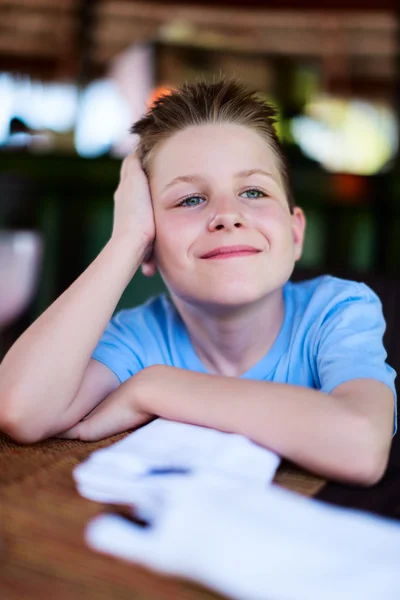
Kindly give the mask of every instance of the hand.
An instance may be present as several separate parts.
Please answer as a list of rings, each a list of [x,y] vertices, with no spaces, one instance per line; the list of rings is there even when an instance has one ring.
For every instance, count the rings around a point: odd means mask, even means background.
[[[114,196],[114,217],[112,238],[126,237],[143,247],[143,260],[147,261],[151,258],[155,236],[155,227],[153,210],[149,185],[145,174],[141,167],[137,154],[133,153],[127,156],[122,164],[119,184]]]
[[[154,419],[154,415],[144,412],[141,407],[140,398],[140,372],[122,384],[115,390],[82,420],[71,428],[54,436],[57,438],[76,439],[84,441],[97,441],[128,430],[137,428],[149,422]]]

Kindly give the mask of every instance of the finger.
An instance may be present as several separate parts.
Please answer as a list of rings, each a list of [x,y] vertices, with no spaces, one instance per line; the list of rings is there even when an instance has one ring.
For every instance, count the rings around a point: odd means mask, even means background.
[[[65,432],[61,432],[54,436],[55,438],[68,439],[80,439],[80,423],[78,423],[78,424],[69,429],[64,431]]]
[[[150,415],[133,410],[128,402],[114,393],[110,395],[91,412],[84,420],[79,423],[79,439],[83,441],[97,441],[138,427],[149,421],[152,417]]]
[[[79,439],[83,441],[98,441],[130,429],[130,426],[125,418],[121,418],[121,415],[115,414],[119,411],[110,411],[108,415],[104,416],[103,412],[91,415],[80,424],[79,432]],[[67,432],[72,435],[76,432]]]
[[[102,427],[100,421],[100,426],[92,416],[88,416],[84,421],[82,421],[73,427],[63,432],[58,433],[55,437],[65,439],[75,439],[83,441],[97,441],[114,434],[107,435],[106,431],[107,427]]]
[[[157,265],[153,262],[149,263],[146,262],[142,263],[141,268],[143,275],[147,277],[152,277],[156,274],[157,270]]]
[[[121,182],[125,177],[127,168],[127,157],[122,161],[120,171],[120,178]]]
[[[155,255],[154,252],[154,241],[152,244],[147,247],[149,248],[147,248],[142,262],[146,263],[153,260]]]
[[[122,176],[124,179],[128,177],[136,177],[138,168],[141,168],[137,152],[133,152],[126,157],[123,162],[123,169]]]
[[[120,174],[120,178],[121,180],[125,178],[128,174],[130,170],[130,168],[132,164],[136,160],[137,154],[138,153],[134,152],[127,155],[122,162],[121,167]]]

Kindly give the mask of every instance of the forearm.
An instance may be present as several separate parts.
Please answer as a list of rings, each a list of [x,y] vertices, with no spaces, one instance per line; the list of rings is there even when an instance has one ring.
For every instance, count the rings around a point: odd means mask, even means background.
[[[169,371],[159,372],[159,389],[150,383],[143,395],[146,410],[164,418],[211,427],[224,431],[239,433],[272,450],[306,469],[329,478],[352,482],[368,483],[368,455],[371,446],[365,423],[358,414],[332,396],[313,389],[291,385],[203,374],[165,367]],[[168,378],[173,379],[169,387],[166,383]],[[170,391],[167,398],[165,394],[167,386]]]
[[[23,334],[14,344],[4,359],[0,367],[0,428],[4,422],[19,425],[26,423],[35,429],[35,418],[46,419],[50,423],[64,411],[74,399],[93,351],[115,309],[122,293],[140,264],[142,251],[126,239],[112,239],[83,273]]]

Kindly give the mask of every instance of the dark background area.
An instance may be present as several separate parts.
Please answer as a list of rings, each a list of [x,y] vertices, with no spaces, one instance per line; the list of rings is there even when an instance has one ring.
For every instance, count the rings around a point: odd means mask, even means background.
[[[395,114],[398,129],[400,106],[399,9],[397,2],[363,2],[331,0],[322,8],[318,2],[204,0],[189,4],[183,1],[85,1],[69,0],[63,3],[5,0],[0,6],[0,73],[43,82],[73,82],[80,93],[93,82],[108,76],[110,65],[125,49],[144,44],[151,48],[153,86],[175,85],[201,74],[209,77],[222,71],[234,71],[250,85],[261,90],[276,103],[279,109],[282,139],[291,164],[293,189],[297,204],[304,208],[308,221],[307,238],[303,257],[296,269],[301,272],[351,273],[361,281],[373,276],[396,279],[400,268],[400,175],[397,154],[380,169],[368,175],[349,172],[332,172],[306,154],[289,133],[294,118],[304,115],[315,88],[332,97],[385,103]],[[113,196],[118,182],[121,157],[109,150],[96,157],[80,156],[73,144],[72,131],[65,133],[63,144],[37,152],[29,144],[17,146],[4,143],[0,148],[0,231],[33,230],[41,233],[45,250],[35,294],[25,312],[2,332],[3,353],[34,319],[70,285],[96,256],[109,238],[112,226]],[[138,304],[164,288],[160,277],[147,279],[138,272],[124,293],[117,308]],[[36,133],[15,114],[10,126],[10,135],[20,132]]]

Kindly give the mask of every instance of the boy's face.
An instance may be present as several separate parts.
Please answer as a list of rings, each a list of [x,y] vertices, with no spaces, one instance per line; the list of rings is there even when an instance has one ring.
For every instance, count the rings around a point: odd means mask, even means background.
[[[188,128],[175,134],[159,147],[154,155],[150,185],[154,211],[156,230],[154,261],[144,266],[144,272],[150,274],[157,267],[172,294],[189,303],[214,305],[239,306],[259,300],[284,284],[291,275],[295,262],[301,255],[305,225],[305,220],[302,210],[296,206],[293,216],[290,212],[275,156],[260,135],[244,126],[231,124],[208,124]],[[202,258],[215,248],[242,245],[253,247],[255,251],[243,255],[233,254],[228,258]],[[246,173],[258,169],[265,172]]]

